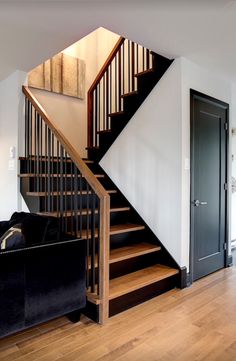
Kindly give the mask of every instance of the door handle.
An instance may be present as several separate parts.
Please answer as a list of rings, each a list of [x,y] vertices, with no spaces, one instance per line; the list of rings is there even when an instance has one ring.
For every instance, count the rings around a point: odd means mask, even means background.
[[[195,205],[193,206],[199,207],[201,205],[207,205],[207,202],[205,201],[202,202],[198,200],[194,200],[193,204]]]

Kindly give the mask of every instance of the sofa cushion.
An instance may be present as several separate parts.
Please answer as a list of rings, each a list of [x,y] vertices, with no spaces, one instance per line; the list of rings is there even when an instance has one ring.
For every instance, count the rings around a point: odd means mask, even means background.
[[[25,239],[24,235],[22,231],[22,224],[15,224],[17,225],[13,226],[4,233],[0,239],[0,249],[3,250],[9,250],[21,248],[25,246]]]

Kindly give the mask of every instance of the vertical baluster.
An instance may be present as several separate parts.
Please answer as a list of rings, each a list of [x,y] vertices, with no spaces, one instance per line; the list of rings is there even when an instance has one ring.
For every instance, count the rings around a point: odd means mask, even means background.
[[[77,197],[74,191],[75,176],[73,166],[72,159],[69,164],[68,162],[68,168],[70,168],[71,179],[71,184],[70,186],[71,190],[71,194],[70,201],[71,199],[70,206],[71,211],[70,218],[70,223],[71,233],[75,236],[76,236],[75,231],[73,225],[73,220],[75,215],[74,210],[74,198]],[[69,166],[70,164],[70,167]]]
[[[122,76],[121,71],[121,49],[119,49],[118,56],[118,101],[119,107],[118,111],[121,111],[121,85],[122,87],[121,80],[122,82],[121,74]]]
[[[136,74],[139,73],[139,46],[140,45],[136,44]]]
[[[40,136],[40,157],[39,178],[40,183],[39,186],[39,192],[43,191],[42,190],[42,181],[43,165],[43,134],[43,124],[41,116],[39,116],[39,120]],[[45,160],[44,163],[45,165]]]
[[[148,49],[146,49],[146,66],[147,70],[148,70],[150,66],[149,65],[150,53]]]
[[[96,281],[95,276],[95,255],[96,251],[95,246],[96,245],[95,240],[95,195],[93,190],[91,190],[91,211],[90,209],[91,217],[91,291],[92,293],[95,292],[95,285]]]
[[[100,95],[100,83],[99,81],[98,88],[98,121],[97,130],[100,131],[101,129],[100,114],[100,98],[101,100]]]
[[[109,114],[112,113],[112,107],[113,109],[112,104],[113,98],[112,83],[112,64],[110,64],[110,69],[109,67],[110,71],[109,83],[110,93],[110,105]],[[109,124],[109,128],[111,128],[111,119],[110,117],[108,118]]]
[[[118,86],[117,79],[117,55],[114,60],[115,60],[115,112],[117,112],[117,95],[118,91],[117,90]]]
[[[106,130],[106,126],[105,111],[105,105],[106,101],[105,94],[106,94],[105,87],[105,73],[102,80],[102,102],[103,100],[102,109],[103,125],[103,130]]]
[[[47,143],[48,135],[48,128],[46,124],[47,123],[44,123],[44,127],[45,135],[44,133],[45,143],[45,163],[44,176],[43,181],[44,185],[45,197],[45,211],[48,211],[48,184],[46,176],[48,168],[48,141]]]
[[[82,238],[83,222],[82,214],[83,208],[83,190],[82,175],[80,171],[79,173],[79,196],[80,194],[79,201],[79,208],[80,220],[79,224],[80,234],[80,238]]]
[[[59,205],[60,195],[60,184],[59,180],[60,166],[59,147],[60,147],[59,142],[57,139],[56,144],[56,160],[57,164],[56,169],[57,174],[56,181],[56,186],[57,192],[56,209],[57,217],[60,217],[60,209]]]
[[[135,80],[134,76],[135,74],[135,51],[134,42],[132,42],[131,45],[131,91],[134,91],[134,84]]]
[[[65,188],[64,208],[65,218],[65,232],[69,231],[68,230],[68,221],[67,217],[68,213],[68,198],[70,191],[69,180],[68,182],[67,172],[65,172],[65,166],[67,163],[67,153],[64,148],[64,164],[63,170],[64,174],[62,176],[64,180]]]
[[[125,94],[125,43],[123,43],[122,46],[122,70],[123,86],[123,94]]]
[[[73,200],[74,198],[74,212],[75,234],[76,237],[80,237],[81,239],[81,231],[79,236],[79,216],[80,218],[79,212],[78,201],[78,197],[82,198],[78,191],[79,190],[78,185],[78,170],[76,166],[74,164],[74,185],[73,189],[74,195]]]
[[[29,143],[29,173],[32,173],[32,144],[33,140],[32,137],[33,139],[32,124],[32,105],[30,102],[29,107],[29,132],[30,136]]]
[[[109,70],[107,70],[106,73],[106,110],[105,114],[106,120],[106,129],[110,129],[108,120],[109,108],[110,99],[109,101],[110,94],[109,91]]]
[[[52,183],[51,190],[52,194],[51,201],[51,211],[54,212],[55,207],[55,203],[56,197],[54,196],[56,188],[55,168],[54,150],[54,135],[51,131],[51,160],[52,164],[51,167],[53,176],[52,179]]]
[[[90,196],[90,192],[89,185],[85,180],[86,186],[85,185],[86,193],[86,226],[85,231],[86,231],[87,249],[87,258],[90,258],[90,266],[91,264],[91,247],[90,228],[90,218],[89,214]],[[91,282],[91,272],[88,273],[88,278],[87,283],[91,288],[91,292],[94,292],[93,286]],[[82,218],[82,213],[81,216]]]
[[[40,131],[39,118],[39,114],[36,112],[36,145],[36,157],[35,162],[36,166],[37,184],[37,192],[39,192],[40,185],[39,180],[39,172],[40,150]]]
[[[25,150],[26,168],[26,172],[29,173],[28,165],[29,149],[29,116],[28,112],[29,104],[28,100],[25,96]]]
[[[48,127],[48,141],[47,139],[48,144],[47,149],[48,149],[47,162],[47,180],[48,196],[47,198],[48,202],[47,207],[49,213],[51,210],[51,178],[53,178],[51,172],[51,163],[50,165],[51,157],[51,131]]]
[[[36,130],[37,132],[36,119],[36,110],[34,107],[33,118],[33,124],[34,122],[33,129],[34,135],[33,137],[34,141],[33,148],[32,163],[33,167],[34,179],[34,190],[37,191],[37,182],[36,165],[36,157],[37,149],[37,137]]]
[[[60,220],[62,232],[66,231],[65,230],[64,223],[64,188],[63,175],[63,150],[64,152],[62,145],[60,145]]]
[[[127,61],[128,65],[128,92],[130,92],[131,86],[131,81],[130,77],[131,79],[130,64],[131,66],[130,61],[130,42],[128,39],[128,57]]]
[[[145,69],[145,50],[143,46],[142,48],[142,71],[146,70]]]
[[[97,217],[97,267],[98,271],[97,289],[97,295],[101,294],[100,293],[100,286],[99,288],[100,282],[99,276],[100,264],[100,254],[101,250],[100,245],[100,201],[96,195],[96,205],[98,210]]]
[[[96,148],[98,145],[97,139],[98,123],[98,117],[97,110],[98,112],[97,105],[98,101],[97,94],[97,86],[94,91],[94,95],[93,93],[94,99],[94,125],[95,123],[94,130],[94,144],[93,144]]]

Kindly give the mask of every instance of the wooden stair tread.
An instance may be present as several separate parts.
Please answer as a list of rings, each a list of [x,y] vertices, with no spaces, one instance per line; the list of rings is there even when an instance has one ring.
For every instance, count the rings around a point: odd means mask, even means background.
[[[143,242],[141,243],[134,244],[127,246],[118,248],[110,250],[110,258],[109,262],[110,264],[118,262],[124,260],[132,258],[151,253],[161,250],[161,247],[150,243]]]
[[[145,226],[143,225],[128,223],[126,224],[124,224],[114,225],[110,227],[110,235],[118,234],[123,233],[134,231],[142,230],[145,229]]]
[[[59,195],[62,193],[58,192],[50,192],[52,193],[44,192],[26,192],[26,195],[29,196],[36,196],[43,197],[49,195],[49,194],[54,196]],[[91,191],[87,191],[89,192],[83,190],[82,192],[78,191],[77,195],[83,194],[81,195],[92,194],[92,192]],[[69,191],[65,191],[61,194],[64,195],[71,195],[75,193],[70,191]],[[113,194],[117,193],[117,190],[106,190],[108,194]]]
[[[151,74],[155,72],[156,71],[152,68],[149,69],[141,72],[140,72],[134,75],[136,77],[138,77],[143,76],[147,74]]]
[[[109,300],[116,298],[149,285],[160,281],[166,278],[170,277],[179,273],[179,270],[163,265],[157,264],[158,265],[151,266],[129,274],[110,280]]]
[[[23,160],[21,161],[27,160],[31,161],[30,160],[34,161],[35,160],[40,162],[42,161],[46,161],[47,163],[48,159],[44,156],[43,157],[39,156],[39,157],[32,156],[30,157],[19,157],[19,160]],[[50,162],[60,163],[61,161],[61,159],[56,157],[52,158],[54,159],[50,159]],[[90,164],[94,163],[94,161],[89,159],[86,159],[82,158],[82,159],[86,164]],[[69,163],[74,162],[69,158],[65,159],[62,159],[63,164],[64,163],[67,162]]]
[[[161,264],[157,264],[152,266],[130,273],[120,277],[115,278],[109,281],[109,301],[119,297],[142,288],[158,282],[170,277],[178,274],[179,270]],[[96,304],[96,305],[100,304],[100,301],[95,293],[91,293],[88,289],[87,294],[87,299],[92,303]]]
[[[18,177],[23,178],[30,177],[34,177],[47,178],[49,174],[42,174],[26,173],[21,173],[23,174],[19,174]],[[56,177],[54,178],[61,177],[61,176],[66,178],[66,177],[68,178],[72,176],[73,177],[75,177],[75,174],[60,174],[62,173],[54,174],[53,173],[49,175],[51,177]],[[95,174],[93,175],[97,178],[103,178],[106,176],[103,174]],[[78,177],[80,176],[78,173]],[[82,178],[84,178],[83,175]]]
[[[145,229],[145,226],[137,224],[127,223],[125,224],[114,225],[110,226],[110,235],[113,235],[125,233],[136,231],[139,231]],[[90,230],[88,234],[87,235],[87,230],[82,230],[82,238],[84,239],[91,238],[91,233]],[[98,230],[96,227],[94,234],[95,232],[95,237],[99,236],[98,235]],[[80,237],[80,233],[79,232],[77,236]]]
[[[125,114],[124,111],[119,111],[117,112],[116,112],[108,114],[109,117],[121,116]]]
[[[69,210],[70,211],[64,212],[63,212],[62,216],[65,217],[70,217],[71,215],[75,215],[75,213],[84,215],[91,214],[91,210],[87,211],[86,209],[82,209],[82,212],[78,211],[79,212],[73,212]],[[130,209],[130,207],[112,207],[114,208],[110,208],[110,213],[121,212],[129,211]],[[37,214],[53,216],[57,217],[57,215],[60,215],[61,217],[61,214],[56,212],[40,212]],[[95,209],[95,214],[98,214],[98,209]]]
[[[138,95],[138,91],[136,90],[137,91],[132,91],[124,94],[120,96],[122,97],[120,98],[124,98],[132,96]]]
[[[121,247],[115,249],[111,249],[110,251],[109,264],[111,264],[126,260],[140,256],[160,251],[161,247],[150,243],[144,242],[140,243],[138,243],[127,246]],[[96,268],[98,264],[97,255],[96,253],[95,260],[95,266]],[[89,256],[89,260],[88,263],[90,269],[91,267],[91,260]]]

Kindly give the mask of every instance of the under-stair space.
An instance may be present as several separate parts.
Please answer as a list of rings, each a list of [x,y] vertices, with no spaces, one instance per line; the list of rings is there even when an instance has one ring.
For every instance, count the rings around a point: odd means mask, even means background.
[[[147,300],[175,287],[182,287],[183,272],[159,240],[100,166],[99,161],[116,139],[153,88],[167,70],[172,61],[121,37],[90,88],[88,95],[88,158],[83,159],[56,128],[28,88],[23,88],[26,99],[26,123],[25,140],[26,146],[25,155],[20,158],[20,172],[21,192],[30,211],[60,217],[62,232],[87,240],[87,306],[84,312],[97,322],[104,323],[108,317]]]

